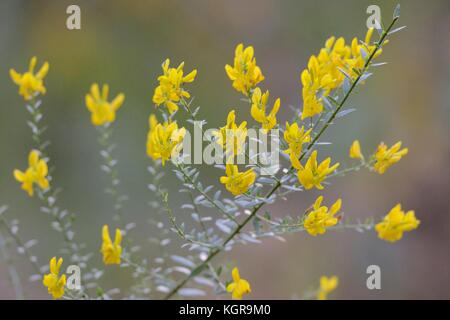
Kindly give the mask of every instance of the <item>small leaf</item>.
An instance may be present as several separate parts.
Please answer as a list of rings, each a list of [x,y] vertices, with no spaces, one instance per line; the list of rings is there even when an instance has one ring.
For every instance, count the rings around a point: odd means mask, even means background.
[[[397,5],[394,10],[393,17],[394,19],[398,19],[400,16],[400,4],[397,4]]]
[[[199,296],[204,296],[205,294],[206,293],[202,290],[194,288],[183,288],[178,291],[179,295],[188,297]]]
[[[336,118],[340,118],[345,116],[357,110],[354,108],[349,108],[351,109],[346,109],[339,112],[338,113],[336,116]]]
[[[399,27],[389,32],[388,35],[391,35],[402,30],[406,28],[406,26],[401,26],[403,27]]]
[[[174,262],[181,264],[190,268],[196,267],[195,266],[195,264],[190,260],[184,257],[176,255],[172,255],[171,258]]]
[[[375,20],[375,28],[380,36],[383,34],[383,30],[381,26],[379,21],[377,20]]]

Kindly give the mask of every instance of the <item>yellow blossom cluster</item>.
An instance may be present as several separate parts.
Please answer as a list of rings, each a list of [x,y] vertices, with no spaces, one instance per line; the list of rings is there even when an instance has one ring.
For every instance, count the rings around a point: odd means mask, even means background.
[[[28,70],[22,74],[20,74],[13,69],[10,69],[10,76],[14,83],[19,86],[19,94],[27,101],[32,99],[36,95],[40,93],[45,95],[46,89],[43,81],[48,72],[49,68],[49,63],[45,62],[40,69],[35,75],[34,70],[37,63],[37,57],[32,57],[30,61]]]
[[[408,154],[408,148],[401,148],[403,142],[399,141],[389,148],[384,142],[380,143],[374,155],[370,158],[369,163],[372,167],[374,171],[380,174],[384,174],[389,167],[398,162],[406,155]],[[350,147],[349,154],[350,158],[359,159],[364,163],[364,156],[361,150],[360,144],[358,140],[355,140]]]
[[[197,74],[197,70],[193,70],[188,74],[184,76],[184,61],[176,68],[170,68],[170,59],[166,59],[162,66],[163,74],[158,77],[159,85],[155,89],[153,97],[153,101],[157,106],[164,105],[170,114],[171,114],[178,110],[178,104],[182,98],[190,98],[190,94],[182,87],[186,83],[190,83],[194,81]]]
[[[264,80],[264,77],[261,70],[256,63],[256,59],[254,56],[254,49],[251,45],[245,48],[242,43],[237,46],[235,50],[234,64],[235,65],[231,66],[227,64],[225,67],[226,72],[228,76],[233,83],[232,84],[235,89],[240,92],[247,96],[249,96],[252,89],[254,89],[258,83]]]
[[[226,167],[226,176],[220,177],[220,182],[225,185],[226,189],[234,195],[236,196],[244,193],[248,191],[249,187],[253,184],[256,178],[256,175],[252,169],[243,172],[239,172],[237,165],[227,164]]]
[[[334,164],[330,167],[331,162],[331,158],[329,157],[319,164],[317,161],[317,150],[314,150],[304,166],[300,162],[296,157],[291,157],[292,164],[294,168],[298,170],[298,177],[299,181],[306,190],[312,189],[314,187],[320,190],[324,188],[322,184],[326,177],[333,172],[339,167],[339,163]]]
[[[156,118],[156,116],[152,114],[149,118],[149,124],[150,128],[148,133],[147,142],[147,155],[154,160],[162,159],[161,160],[164,167],[166,161],[174,158],[181,150],[182,146],[182,142],[186,133],[185,128],[179,128],[176,122],[169,122],[159,123]]]
[[[43,190],[49,189],[49,182],[47,178],[48,174],[48,168],[47,164],[45,160],[40,158],[39,151],[33,150],[29,153],[28,160],[28,167],[25,171],[21,171],[17,169],[13,172],[15,178],[18,182],[22,183],[21,188],[27,192],[30,197],[34,195],[34,190],[33,185],[36,184]]]
[[[409,149],[405,148],[401,149],[402,142],[399,141],[390,148],[387,147],[386,144],[382,143],[379,145],[377,150],[375,154],[375,159],[376,161],[374,165],[374,170],[380,174],[382,174],[391,166],[401,160],[403,156],[407,155]]]
[[[306,118],[315,116],[323,111],[323,98],[327,98],[333,90],[341,86],[346,76],[345,74],[353,78],[357,75],[354,70],[359,70],[363,68],[367,57],[376,49],[375,45],[371,44],[371,40],[373,32],[373,27],[367,31],[364,43],[361,44],[356,37],[352,40],[351,45],[347,45],[344,38],[339,38],[331,37],[325,43],[325,47],[321,49],[317,56],[313,55],[310,58],[306,69],[301,72],[302,93],[303,103],[302,120]],[[375,53],[375,58],[382,53],[381,49]]]
[[[299,158],[302,152],[303,144],[308,143],[312,140],[310,134],[313,129],[305,130],[303,125],[300,129],[296,122],[291,125],[286,121],[286,128],[284,134],[284,139],[288,145],[288,149],[283,151],[290,156],[291,162],[295,162],[295,159]]]
[[[341,208],[342,201],[339,198],[328,210],[328,207],[322,205],[323,196],[319,196],[316,200],[314,204],[311,212],[309,212],[305,219],[303,224],[305,229],[310,235],[315,236],[319,234],[324,234],[327,228],[334,226],[338,223],[338,219],[335,214],[338,213]]]
[[[404,232],[411,231],[415,229],[419,226],[420,222],[418,219],[416,219],[414,211],[411,210],[406,213],[403,211],[400,204],[397,204],[384,218],[382,221],[375,226],[375,230],[377,231],[379,238],[391,242],[399,241],[402,237]]]
[[[226,125],[222,127],[218,130],[213,132],[213,134],[216,138],[216,142],[225,150],[226,154],[227,163],[229,163],[229,160],[235,156],[241,155],[244,151],[245,143],[247,136],[247,123],[245,120],[238,125],[236,122],[236,117],[235,110],[233,110],[228,113]]]
[[[116,116],[116,112],[122,105],[124,101],[125,97],[123,93],[118,94],[111,102],[108,101],[109,91],[109,86],[105,83],[100,94],[99,84],[95,83],[91,85],[90,92],[86,95],[85,100],[86,105],[87,109],[91,112],[91,121],[93,125],[98,126],[111,123],[115,121]]]
[[[276,99],[271,111],[266,115],[266,108],[268,103],[269,95],[269,91],[262,93],[260,88],[258,86],[253,92],[251,100],[252,101],[251,110],[251,115],[255,121],[261,124],[263,132],[266,133],[277,125],[277,121],[276,114],[278,113],[280,106],[280,98]]]
[[[50,261],[50,273],[44,275],[43,281],[43,285],[48,288],[48,293],[55,299],[59,299],[64,295],[66,282],[66,275],[64,274],[60,275],[60,269],[63,262],[62,257],[57,260],[54,256]]]

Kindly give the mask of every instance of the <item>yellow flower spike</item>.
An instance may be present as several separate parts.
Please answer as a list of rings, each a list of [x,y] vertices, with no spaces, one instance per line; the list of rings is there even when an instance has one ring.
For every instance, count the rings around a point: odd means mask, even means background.
[[[150,115],[149,122],[150,128],[147,139],[147,152],[148,156],[155,160],[161,159],[163,167],[166,161],[175,158],[181,150],[184,137],[186,132],[185,128],[178,128],[177,122],[171,122],[159,123],[154,115]]]
[[[220,128],[220,130],[214,132],[213,135],[217,138],[216,142],[226,151],[226,156],[227,160],[226,163],[230,162],[228,160],[234,156],[241,154],[245,145],[245,141],[247,136],[247,122],[243,121],[239,126],[236,123],[236,118],[235,111],[233,110],[229,112],[227,117],[227,121],[226,125]]]
[[[40,156],[39,151],[33,149],[29,154],[28,159],[28,163],[29,167],[23,172],[17,169],[14,170],[13,174],[15,178],[18,182],[22,183],[21,188],[27,192],[30,197],[34,195],[34,190],[33,186],[36,184],[43,190],[48,189],[50,185],[47,178],[48,174],[48,168],[47,164],[44,159],[41,159]]]
[[[377,173],[382,174],[391,166],[396,163],[400,161],[403,156],[407,155],[408,151],[408,148],[401,149],[402,142],[399,141],[390,148],[387,148],[386,144],[382,143],[379,145],[377,150],[375,154],[375,159],[376,161],[373,167]]]
[[[234,267],[232,271],[232,277],[233,281],[226,287],[227,292],[231,293],[233,299],[238,299],[238,300],[242,299],[243,295],[247,294],[251,292],[251,288],[249,283],[247,280],[240,278],[239,271],[237,267]]]
[[[334,217],[340,211],[342,203],[341,199],[339,199],[329,208],[321,205],[323,200],[323,196],[319,196],[316,200],[313,207],[312,211],[308,214],[304,221],[304,228],[310,235],[314,236],[324,234],[329,227],[335,226],[338,222],[338,218]]]
[[[285,153],[297,158],[301,155],[302,149],[303,144],[311,141],[310,132],[311,134],[312,128],[306,131],[303,125],[300,129],[297,123],[293,123],[291,126],[287,121],[286,124],[286,129],[284,133],[284,139],[288,145],[288,149],[284,150]]]
[[[19,93],[26,101],[30,100],[39,93],[44,94],[46,93],[46,89],[43,81],[48,72],[49,68],[48,62],[45,62],[40,69],[35,75],[34,70],[37,63],[37,57],[32,57],[29,64],[29,68],[27,72],[20,74],[13,69],[10,69],[10,76],[12,80],[15,84],[19,86]]]
[[[328,294],[335,290],[339,284],[339,280],[337,276],[325,277],[327,276],[322,276],[320,279],[320,287],[317,294],[316,299],[319,300],[326,300],[328,296]]]
[[[87,109],[91,112],[91,120],[92,124],[96,126],[100,126],[105,124],[114,122],[116,117],[116,112],[122,105],[126,96],[122,93],[118,94],[110,103],[108,100],[109,90],[109,86],[106,84],[103,85],[101,94],[98,83],[91,84],[90,93],[86,94],[85,101]]]
[[[363,153],[362,155],[360,144],[358,140],[354,140],[349,150],[349,156],[350,158],[363,160],[364,158]]]
[[[269,96],[269,90],[262,94],[261,90],[258,86],[252,93],[252,98],[251,115],[254,120],[262,124],[262,128],[264,133],[266,133],[274,127],[275,127],[277,123],[276,114],[278,113],[280,106],[280,99],[278,98],[275,102],[273,107],[270,113],[266,116],[266,109]]]
[[[365,43],[361,43],[358,38],[354,38],[349,46],[345,43],[345,39],[341,37],[337,39],[333,36],[326,40],[325,45],[319,52],[318,56],[312,55],[310,58],[306,69],[301,72],[302,94],[303,101],[302,120],[319,114],[323,112],[323,99],[329,96],[332,91],[340,87],[343,83],[346,77],[341,69],[353,79],[359,75],[355,70],[360,70],[364,67],[367,57],[376,49],[376,45],[370,43],[374,29],[369,29],[365,38]],[[375,59],[383,52],[380,48],[374,55]]]
[[[405,215],[405,213],[402,209],[400,204],[397,204],[384,218],[382,221],[375,226],[379,238],[385,240],[389,242],[395,242],[401,239],[404,232],[413,231],[411,230],[417,229],[420,223],[420,220],[416,219],[414,211],[408,211]]]
[[[304,167],[300,165],[298,159],[295,161],[299,163],[292,162],[293,166],[298,170],[298,177],[299,181],[307,191],[308,190],[314,187],[320,190],[324,188],[321,183],[326,179],[327,175],[335,171],[335,169],[339,166],[339,162],[330,167],[331,159],[332,158],[328,158],[319,164],[318,165],[317,158],[317,150],[314,150],[311,155]],[[297,157],[291,157],[291,161],[294,159]]]
[[[50,273],[45,275],[43,279],[43,284],[48,290],[48,294],[52,295],[53,299],[57,299],[61,298],[64,294],[66,282],[66,274],[59,275],[60,268],[63,262],[63,258],[56,259],[56,257],[53,257],[50,262]]]
[[[252,168],[244,172],[239,172],[237,165],[227,164],[226,167],[226,176],[220,177],[220,182],[225,185],[226,189],[230,192],[235,196],[245,193],[249,188],[255,182],[256,176]]]
[[[226,72],[230,80],[233,81],[232,85],[237,91],[242,93],[247,96],[249,95],[251,90],[255,88],[257,84],[264,80],[264,77],[262,73],[260,68],[256,65],[256,58],[254,58],[254,50],[252,46],[246,47],[244,50],[244,46],[242,43],[237,46],[235,50],[234,64],[235,65],[231,66],[227,64],[225,67]]]
[[[166,59],[162,65],[163,74],[157,78],[159,85],[155,89],[152,101],[158,106],[164,105],[170,114],[172,114],[178,110],[178,102],[183,98],[190,98],[190,94],[183,89],[183,84],[192,82],[196,79],[197,71],[195,69],[188,74],[184,76],[184,61],[176,68],[170,68],[170,59]]]
[[[102,241],[101,252],[103,255],[103,261],[105,265],[116,264],[120,264],[121,260],[122,246],[121,248],[122,235],[120,230],[116,229],[114,244],[111,240],[109,233],[109,229],[107,225],[104,225],[102,229]]]

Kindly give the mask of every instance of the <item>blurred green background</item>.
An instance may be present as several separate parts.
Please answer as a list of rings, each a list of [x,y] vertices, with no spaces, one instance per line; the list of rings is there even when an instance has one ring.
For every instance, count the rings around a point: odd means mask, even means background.
[[[58,251],[60,238],[49,226],[49,218],[39,211],[39,201],[27,197],[12,176],[13,168],[25,168],[27,154],[32,145],[27,121],[29,117],[15,85],[9,80],[9,67],[24,72],[32,55],[38,56],[39,62],[50,61],[50,72],[45,81],[48,92],[42,100],[48,127],[46,136],[52,143],[48,152],[55,166],[54,183],[64,189],[60,196],[61,204],[78,215],[76,223],[77,235],[96,253],[101,244],[100,231],[104,222],[113,225],[110,198],[102,192],[109,179],[100,171],[101,158],[98,153],[97,135],[84,104],[84,97],[92,82],[109,83],[113,95],[123,91],[126,95],[125,105],[118,112],[114,136],[122,181],[121,187],[131,198],[126,204],[126,219],[139,223],[133,235],[136,242],[143,244],[143,255],[153,256],[146,239],[150,236],[146,221],[153,213],[147,204],[152,195],[146,186],[149,181],[145,148],[149,114],[155,110],[151,100],[161,62],[169,56],[175,65],[184,60],[186,64],[185,70],[198,69],[198,78],[189,88],[201,110],[200,115],[213,127],[221,125],[231,107],[236,108],[238,119],[249,119],[249,108],[232,88],[223,66],[232,62],[235,45],[241,42],[254,46],[258,63],[266,77],[261,87],[270,89],[271,97],[281,97],[282,107],[279,118],[283,122],[292,115],[288,105],[299,106],[301,94],[299,75],[311,54],[316,54],[328,36],[363,37],[366,31],[367,5],[380,5],[384,23],[390,21],[396,2],[351,0],[331,1],[270,1],[266,0],[198,1],[30,1],[7,0],[0,2],[0,204],[9,205],[8,217],[20,219],[20,233],[23,238],[40,240],[35,249],[41,264],[45,264]],[[317,287],[319,276],[335,274],[340,277],[340,287],[331,297],[345,299],[450,298],[450,181],[448,170],[450,155],[449,123],[450,119],[450,4],[448,0],[432,1],[411,0],[402,2],[400,25],[408,25],[405,30],[393,36],[379,61],[387,61],[347,104],[359,110],[332,126],[326,139],[334,143],[323,150],[344,165],[349,164],[348,147],[355,138],[360,139],[365,154],[373,151],[380,141],[391,144],[401,139],[411,152],[383,176],[366,171],[336,180],[325,190],[329,201],[342,196],[345,214],[351,218],[382,217],[399,201],[405,209],[414,209],[421,222],[419,229],[405,235],[401,241],[391,244],[379,240],[374,232],[335,231],[313,238],[304,233],[287,236],[287,243],[270,238],[259,245],[240,246],[220,258],[230,260],[240,267],[242,276],[251,282],[253,291],[249,298],[284,298],[301,297],[305,289]],[[274,215],[297,215],[314,201],[319,191],[298,194],[269,208]],[[22,276],[28,297],[47,298],[46,290],[38,283],[26,283],[31,270],[27,261],[16,253],[14,257]],[[82,30],[69,32],[65,26],[68,4],[79,4],[82,15]],[[367,290],[366,285],[366,267],[373,264],[380,265],[382,273],[382,290]],[[106,286],[127,286],[130,272],[112,268],[107,270]],[[4,261],[0,261],[0,298],[14,298]],[[177,185],[168,168],[165,183],[171,190],[173,207],[177,208],[184,199],[177,194]],[[204,171],[205,179],[213,183],[222,173],[211,168]],[[93,261],[100,264],[100,253]],[[176,210],[182,220],[183,211]]]

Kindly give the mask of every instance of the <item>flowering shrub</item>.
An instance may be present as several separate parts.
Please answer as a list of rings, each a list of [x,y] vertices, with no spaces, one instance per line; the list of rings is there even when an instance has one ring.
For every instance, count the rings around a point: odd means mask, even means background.
[[[30,197],[37,194],[42,212],[48,214],[52,226],[62,237],[61,255],[67,263],[76,264],[82,270],[82,287],[73,289],[67,276],[62,270],[63,258],[50,258],[49,273],[40,266],[29,245],[25,245],[12,224],[4,216],[4,207],[0,211],[0,222],[9,235],[25,253],[37,274],[32,277],[40,279],[52,297],[69,299],[112,298],[115,290],[103,290],[99,284],[100,276],[114,265],[132,268],[135,285],[121,290],[126,298],[162,298],[203,296],[209,286],[217,294],[239,299],[251,293],[251,277],[241,278],[238,268],[215,264],[215,257],[239,244],[257,243],[263,238],[303,231],[315,237],[337,228],[364,230],[375,229],[380,239],[392,242],[400,240],[404,234],[417,228],[420,223],[413,211],[404,212],[398,203],[377,225],[371,220],[364,222],[344,221],[341,209],[345,202],[339,199],[333,202],[323,194],[298,217],[272,218],[269,213],[261,214],[262,208],[293,193],[317,189],[323,191],[330,180],[364,168],[382,175],[409,152],[399,141],[390,148],[382,142],[372,155],[364,155],[359,141],[355,140],[349,149],[349,157],[355,160],[354,166],[342,169],[339,163],[324,155],[318,148],[322,136],[331,124],[352,111],[344,109],[347,101],[357,86],[364,84],[378,65],[374,60],[379,58],[399,16],[397,9],[391,24],[386,28],[379,27],[376,42],[374,29],[369,29],[363,42],[354,38],[348,45],[343,38],[330,37],[317,55],[312,55],[300,76],[303,104],[292,119],[283,126],[277,119],[277,114],[283,107],[279,97],[272,101],[268,91],[260,86],[265,77],[257,63],[253,46],[237,45],[233,64],[224,67],[234,89],[241,93],[248,104],[247,110],[263,133],[279,140],[283,160],[279,174],[262,175],[266,163],[254,160],[254,155],[247,152],[250,136],[247,121],[237,122],[236,110],[230,110],[224,126],[212,132],[211,140],[224,163],[217,166],[216,185],[205,186],[201,179],[202,167],[183,161],[184,142],[192,125],[201,129],[206,120],[199,120],[200,109],[192,106],[191,94],[186,87],[197,78],[197,69],[185,74],[183,62],[176,68],[170,67],[170,59],[165,60],[153,96],[157,114],[150,114],[146,149],[149,160],[150,189],[156,197],[150,204],[153,210],[152,222],[157,225],[160,233],[152,238],[161,248],[162,255],[150,260],[136,250],[131,236],[133,224],[127,223],[124,207],[127,198],[119,188],[120,176],[113,153],[112,132],[119,108],[124,104],[125,96],[122,92],[109,102],[109,85],[93,84],[85,99],[86,108],[91,112],[91,122],[98,130],[102,167],[112,183],[105,189],[112,197],[114,213],[110,221],[105,221],[102,230],[88,230],[99,235],[99,248],[88,248],[77,239],[73,223],[75,216],[59,207],[55,180],[51,178],[51,160],[45,153],[48,143],[42,140],[44,114],[40,100],[46,89],[44,81],[49,68],[47,61],[35,75],[36,57],[31,58],[29,69],[23,74],[10,70],[11,80],[19,86],[19,93],[24,99],[31,118],[29,122],[34,146],[28,156],[28,167],[24,171],[14,170],[13,175]],[[186,194],[189,201],[181,208],[190,212],[193,221],[179,221],[173,213],[168,192],[164,187],[163,174],[173,171],[180,182],[179,193]],[[338,286],[338,276],[322,277],[311,298],[324,299]],[[182,250],[168,246],[171,233],[180,239]],[[178,112],[185,112],[190,119],[183,125],[177,118]],[[103,265],[95,266],[91,258],[102,253]],[[240,156],[250,161],[246,166],[234,160]],[[116,228],[113,241],[109,229],[113,224]]]

